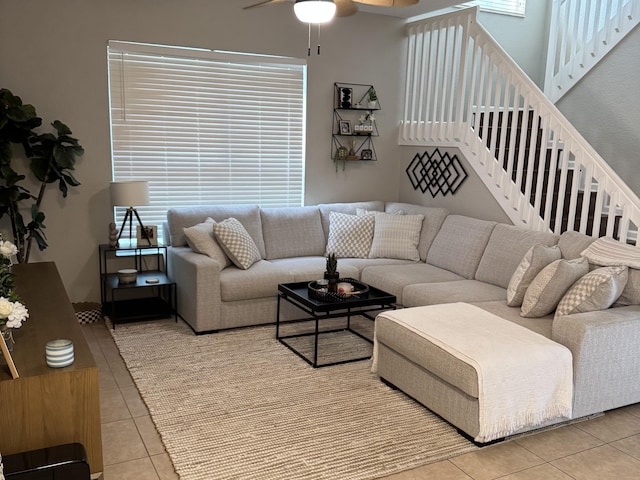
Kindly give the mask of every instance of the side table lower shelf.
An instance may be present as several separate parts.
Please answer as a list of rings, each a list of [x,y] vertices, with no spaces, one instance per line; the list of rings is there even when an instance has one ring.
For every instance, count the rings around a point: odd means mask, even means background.
[[[176,283],[171,280],[164,274],[160,272],[139,272],[136,282],[125,284],[119,283],[117,275],[112,274],[106,275],[104,279],[107,295],[102,307],[103,313],[109,316],[115,329],[116,324],[128,321],[145,320],[173,316],[177,322],[177,304]],[[133,290],[148,291],[150,295],[132,298],[122,298],[123,294],[127,293],[131,294]],[[157,279],[157,283],[146,283],[149,278]]]

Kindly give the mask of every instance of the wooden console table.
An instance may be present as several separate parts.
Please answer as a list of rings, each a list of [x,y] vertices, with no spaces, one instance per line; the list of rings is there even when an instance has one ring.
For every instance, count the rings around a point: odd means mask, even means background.
[[[13,380],[6,364],[0,355],[0,452],[5,455],[75,442],[81,443],[85,447],[92,474],[103,471],[98,373],[97,367],[79,324],[55,264],[51,262],[14,265],[16,291],[29,311],[30,317],[19,329],[13,330],[16,343],[12,356],[20,378]],[[63,368],[49,368],[45,359],[45,346],[47,342],[57,338],[64,338],[73,341],[75,362],[71,365]]]

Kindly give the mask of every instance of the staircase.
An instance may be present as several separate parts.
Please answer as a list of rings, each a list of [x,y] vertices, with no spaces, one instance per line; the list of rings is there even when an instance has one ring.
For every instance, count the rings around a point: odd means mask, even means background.
[[[573,86],[628,33],[640,23],[640,0],[553,0],[551,4],[551,18],[544,91],[554,104]]]
[[[640,220],[640,200],[564,117],[555,106],[484,29],[477,21],[477,7],[417,21],[408,25],[408,50],[404,110],[399,133],[399,145],[458,147],[515,225],[560,233],[568,228],[593,236],[607,235],[634,244]]]

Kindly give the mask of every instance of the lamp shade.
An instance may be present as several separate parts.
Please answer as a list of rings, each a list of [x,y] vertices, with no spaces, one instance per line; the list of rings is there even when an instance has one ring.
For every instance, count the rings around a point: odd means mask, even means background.
[[[328,22],[334,17],[336,10],[336,6],[333,0],[296,0],[294,7],[294,12],[296,16],[301,22],[318,24]]]
[[[113,206],[124,206],[129,207],[149,205],[149,186],[148,181],[123,181],[119,182],[110,182],[111,201]]]

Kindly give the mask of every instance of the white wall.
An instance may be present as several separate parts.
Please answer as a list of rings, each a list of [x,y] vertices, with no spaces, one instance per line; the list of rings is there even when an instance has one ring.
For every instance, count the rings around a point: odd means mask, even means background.
[[[624,39],[573,88],[562,97],[557,104],[560,111],[572,122],[575,127],[636,194],[640,196],[640,176],[638,172],[640,165],[640,93],[638,89],[638,78],[640,78],[640,28],[638,26]]]
[[[47,125],[57,118],[67,123],[86,151],[75,172],[82,185],[71,192],[64,202],[54,186],[48,188],[43,205],[49,249],[32,254],[32,261],[55,261],[72,301],[98,301],[99,297],[97,246],[108,241],[108,223],[112,220],[108,188],[111,179],[106,49],[107,41],[112,39],[272,54],[307,58],[307,29],[294,18],[290,3],[244,11],[240,7],[253,3],[249,0],[112,0],[108,1],[86,0],[0,0],[0,87],[7,88],[35,107]],[[404,20],[392,17],[360,13],[353,17],[338,19],[322,29],[322,55],[308,57],[308,105],[306,203],[376,199],[397,200],[399,149],[396,141],[400,91],[400,74],[403,64],[402,46]],[[384,110],[376,113],[380,136],[375,143],[378,162],[350,164],[346,172],[336,171],[330,157],[333,84],[337,82],[373,83],[377,90]],[[1,219],[0,231],[8,232],[6,219]]]
[[[548,12],[550,0],[530,0],[526,2],[525,18],[484,12],[480,12],[479,19],[481,24],[541,89],[544,85],[546,54],[548,40]]]

